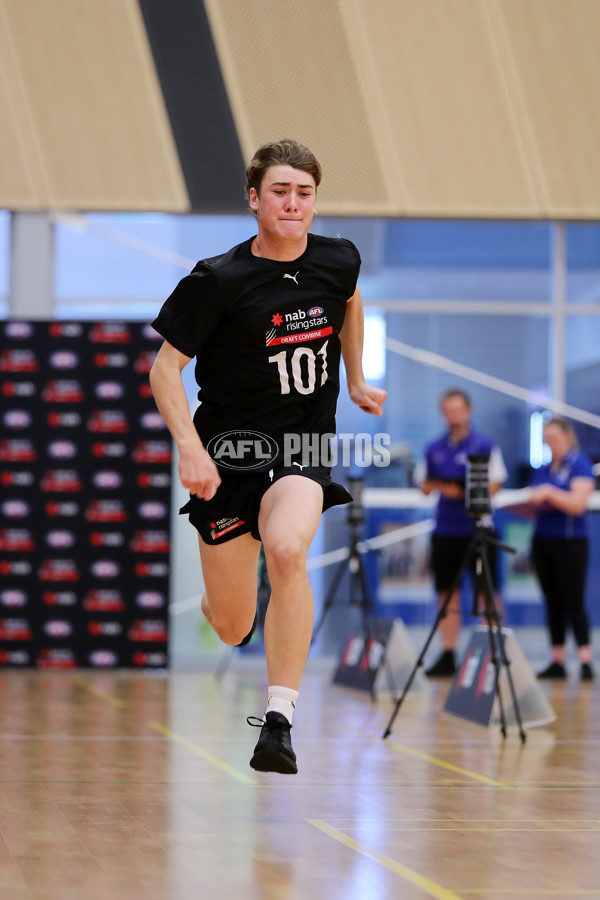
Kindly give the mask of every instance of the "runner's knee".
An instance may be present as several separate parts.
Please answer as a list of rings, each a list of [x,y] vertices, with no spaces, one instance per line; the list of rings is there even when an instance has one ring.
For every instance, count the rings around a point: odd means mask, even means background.
[[[234,646],[240,643],[246,636],[250,630],[255,612],[255,606],[249,605],[248,621],[244,615],[240,615],[239,608],[232,610],[231,605],[226,602],[228,598],[223,598],[224,602],[220,604],[211,604],[206,593],[202,596],[202,610],[205,617],[222,642]]]
[[[265,543],[265,554],[270,577],[283,577],[305,571],[307,546],[305,542],[298,535],[280,535]]]

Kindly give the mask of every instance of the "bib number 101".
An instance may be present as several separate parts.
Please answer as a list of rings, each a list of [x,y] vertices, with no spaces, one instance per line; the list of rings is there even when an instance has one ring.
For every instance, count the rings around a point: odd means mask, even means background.
[[[317,378],[317,362],[319,362],[320,374],[319,385],[323,386],[327,380],[327,349],[328,341],[327,340],[316,353],[308,346],[299,346],[295,348],[289,359],[286,348],[274,356],[269,357],[268,361],[277,365],[282,395],[291,393],[291,383],[299,394],[311,394],[315,389]],[[288,358],[292,365],[288,367]]]

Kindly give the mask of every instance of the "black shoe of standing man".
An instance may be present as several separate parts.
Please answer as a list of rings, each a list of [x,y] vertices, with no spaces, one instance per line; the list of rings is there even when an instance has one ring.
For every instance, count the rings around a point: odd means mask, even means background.
[[[426,676],[431,678],[440,677],[450,677],[454,675],[456,671],[456,665],[454,652],[446,649],[440,656],[433,666],[425,671]]]
[[[567,675],[565,667],[562,663],[553,662],[543,670],[537,673],[537,679],[552,679],[563,680],[567,678]]]

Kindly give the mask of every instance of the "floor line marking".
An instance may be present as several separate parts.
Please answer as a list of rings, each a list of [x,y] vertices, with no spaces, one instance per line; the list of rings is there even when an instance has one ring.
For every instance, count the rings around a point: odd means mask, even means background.
[[[464,775],[475,780],[488,785],[505,789],[511,789],[510,786],[504,783],[479,774],[439,759],[430,755],[406,746],[391,742],[387,745],[399,752],[433,763],[435,765],[453,772]]]
[[[600,819],[596,818],[571,819],[567,818],[533,818],[529,819],[501,818],[471,818],[449,817],[440,818],[420,817],[389,817],[384,819],[380,816],[367,817],[362,815],[359,820],[355,817],[329,817],[330,821],[338,823],[349,822],[372,823],[378,825],[382,823],[409,823],[413,822],[442,823],[455,823],[459,822],[470,823],[501,823],[514,825],[521,824],[541,824],[550,823],[587,824],[600,825]]]
[[[453,827],[449,826],[428,827],[422,826],[388,826],[382,824],[374,827],[379,831],[392,832],[450,832],[454,831],[467,832],[490,832],[494,833],[531,832],[538,834],[559,832],[564,834],[579,833],[595,833],[600,832],[600,827],[590,828],[571,828],[565,827],[561,828],[555,827],[551,828],[517,827],[465,827],[459,824]],[[370,828],[362,826],[354,826],[351,830],[360,831],[370,831]]]
[[[127,706],[127,702],[111,694],[107,691],[93,684],[87,679],[82,676],[76,676],[74,679],[75,684],[90,693],[106,701],[117,708],[123,708]]]
[[[247,776],[217,757],[194,744],[182,736],[177,734],[167,727],[158,722],[149,722],[149,726],[167,737],[171,740],[185,747],[192,752],[209,762],[216,767],[242,783],[247,784],[257,784],[257,781]]]
[[[540,897],[544,898],[554,896],[579,897],[600,896],[600,888],[596,889],[579,889],[575,888],[555,889],[504,889],[485,888],[481,889],[471,888],[460,889],[462,894],[475,895],[488,895],[501,894],[502,897],[507,895]]]
[[[308,819],[308,823],[350,849],[379,863],[383,866],[438,900],[463,900],[460,896],[454,892],[447,889],[428,878],[396,861],[378,852],[373,850],[320,819]]]
[[[405,753],[456,773],[490,786],[506,789],[512,789],[512,785],[506,784],[455,765],[422,752],[405,745],[398,744],[392,741],[381,742],[382,740],[371,735],[362,735],[372,741],[377,741],[384,744],[398,752]],[[344,729],[347,731],[356,734],[360,733],[353,729]]]

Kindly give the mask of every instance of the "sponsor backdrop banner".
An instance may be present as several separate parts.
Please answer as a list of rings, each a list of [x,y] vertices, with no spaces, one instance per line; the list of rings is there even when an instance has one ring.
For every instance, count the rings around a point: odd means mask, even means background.
[[[82,667],[166,667],[168,659],[168,598],[171,465],[172,442],[151,395],[147,377],[161,338],[144,323],[6,322],[0,326],[0,665],[54,669]]]

